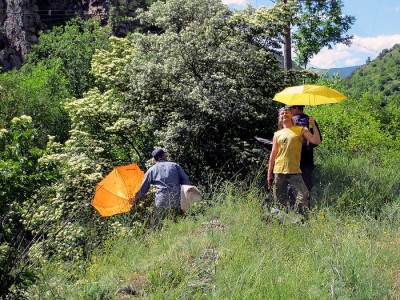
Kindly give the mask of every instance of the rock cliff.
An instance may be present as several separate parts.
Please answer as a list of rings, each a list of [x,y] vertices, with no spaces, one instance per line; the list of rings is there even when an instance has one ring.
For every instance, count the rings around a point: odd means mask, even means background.
[[[95,18],[100,20],[104,25],[107,21],[111,7],[119,7],[121,1],[101,0],[0,0],[0,63],[1,71],[5,71],[10,70],[15,67],[19,67],[26,61],[28,52],[32,45],[38,42],[38,35],[40,30],[44,30],[50,28],[55,25],[62,25],[69,19],[78,16],[85,18]],[[127,7],[126,3],[133,2],[125,0],[123,4]]]

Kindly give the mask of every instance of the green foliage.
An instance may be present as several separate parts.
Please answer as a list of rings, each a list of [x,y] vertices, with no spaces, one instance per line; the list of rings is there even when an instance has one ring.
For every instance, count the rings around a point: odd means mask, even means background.
[[[113,1],[112,6],[110,9],[107,24],[111,31],[113,36],[121,37],[125,37],[131,32],[141,30],[148,30],[145,25],[140,23],[138,19],[136,19],[136,9],[147,9],[149,6],[158,1],[159,0],[123,0],[121,1]]]
[[[40,160],[44,152],[40,148],[44,147],[49,135],[54,135],[58,141],[66,141],[70,126],[69,119],[62,105],[63,101],[72,94],[86,90],[93,82],[90,72],[90,62],[94,49],[100,45],[104,47],[106,35],[93,23],[76,21],[65,28],[59,27],[47,35],[42,33],[42,40],[30,57],[30,61],[19,70],[2,74],[0,80],[2,90],[1,127],[7,128],[11,125],[10,129],[1,129],[0,179],[1,183],[0,192],[2,204],[1,221],[2,226],[0,263],[1,271],[1,286],[2,296],[21,298],[25,287],[33,282],[36,276],[32,271],[32,264],[40,265],[44,258],[53,256],[68,258],[82,257],[85,250],[91,249],[91,243],[85,243],[84,237],[99,234],[91,231],[90,226],[83,226],[84,230],[77,224],[70,221],[76,216],[67,212],[74,213],[73,206],[66,201],[52,201],[57,195],[72,194],[68,189],[68,183],[61,180],[60,175],[68,174],[68,164],[58,156],[61,146],[52,137],[50,152],[44,160]],[[21,114],[28,114],[33,117],[14,118]],[[90,188],[94,187],[96,181],[91,181]],[[84,184],[77,184],[84,190]],[[80,222],[85,223],[83,216]]]
[[[328,1],[298,1],[298,11],[291,24],[296,28],[292,35],[294,51],[296,55],[296,62],[305,69],[312,57],[316,54],[324,47],[332,48],[332,45],[339,43],[350,45],[352,36],[345,34],[355,22],[355,17],[342,14],[343,1],[330,0]]]
[[[125,39],[111,38],[108,49],[98,49],[93,56],[92,73],[95,77],[99,88],[92,88],[81,97],[69,100],[65,105],[71,119],[70,139],[63,145],[50,140],[47,155],[41,159],[42,164],[58,165],[62,178],[52,185],[43,188],[48,200],[37,207],[37,211],[32,218],[32,227],[39,227],[45,224],[52,224],[45,235],[54,237],[52,241],[38,246],[37,255],[58,257],[64,259],[80,260],[85,257],[108,236],[124,230],[120,223],[127,215],[101,219],[90,204],[96,185],[114,166],[138,161],[143,164],[155,145],[165,146],[176,159],[185,166],[194,180],[207,180],[208,172],[223,177],[230,176],[240,169],[249,169],[262,159],[265,152],[253,145],[254,135],[272,130],[271,125],[275,123],[275,109],[269,97],[282,87],[286,80],[291,81],[278,68],[273,54],[248,43],[226,20],[226,7],[217,2],[210,6],[208,1],[181,2],[174,0],[154,7],[156,11],[161,10],[167,17],[174,14],[174,9],[180,2],[190,16],[182,18],[189,21],[177,32],[168,28],[176,28],[172,24],[165,27],[166,33],[162,35],[146,35],[136,34]],[[143,12],[140,16],[149,23],[155,13],[151,8],[147,13]],[[216,13],[210,16],[208,9]],[[157,15],[162,20],[164,15]]]
[[[46,194],[46,201],[39,204],[31,218],[32,231],[47,224],[45,235],[52,239],[36,243],[35,256],[45,259],[76,261],[82,261],[109,236],[123,233],[127,226],[135,220],[142,220],[147,217],[146,211],[139,209],[131,213],[107,218],[101,218],[91,205],[97,183],[117,165],[131,163],[133,157],[137,161],[137,154],[132,152],[129,137],[138,139],[125,130],[129,124],[129,120],[124,121],[120,116],[123,110],[122,101],[122,94],[112,89],[102,93],[97,89],[92,89],[80,99],[72,99],[65,106],[71,117],[72,127],[68,141],[63,145],[50,139],[47,149],[47,154],[39,161],[44,165],[57,165],[61,178],[56,182],[43,188],[42,193]]]
[[[121,91],[125,91],[127,79],[124,69],[127,64],[132,60],[134,53],[134,44],[132,40],[113,37],[109,38],[110,49],[96,49],[96,50],[93,56],[92,65],[92,73],[94,74],[96,82],[99,86],[104,86],[105,89],[111,89],[116,88]]]
[[[385,105],[386,99],[399,94],[400,88],[400,72],[398,66],[400,62],[400,44],[396,44],[391,50],[385,50],[374,60],[356,70],[349,78],[346,83],[346,85],[348,92],[352,97],[357,98],[361,97],[366,91],[373,95],[380,96],[382,104]]]
[[[25,181],[35,183],[35,176],[40,176],[40,174],[35,174],[37,160],[42,155],[42,151],[35,146],[36,133],[32,126],[32,118],[24,115],[19,118],[14,118],[11,123],[11,127],[9,130],[5,129],[1,129],[1,149],[0,154],[1,162],[1,166],[4,171],[1,173],[3,182],[1,186],[1,198],[5,200],[5,203],[10,203],[16,201],[21,204],[24,199],[29,197],[29,195],[34,188],[28,185],[24,185]]]
[[[281,50],[281,45],[283,41],[285,32],[287,28],[287,24],[292,20],[296,11],[296,7],[290,3],[286,4],[280,2],[275,5],[267,9],[262,7],[256,11],[249,9],[242,11],[235,11],[229,21],[231,24],[240,29],[241,33],[249,42],[257,44],[270,51],[273,49],[277,50],[277,55]]]
[[[78,156],[84,155],[95,164],[109,168],[117,163],[127,163],[131,161],[132,145],[132,141],[126,127],[130,120],[125,120],[121,115],[125,109],[123,105],[123,94],[116,90],[112,89],[102,93],[97,89],[91,89],[82,99],[74,99],[66,105],[71,117],[72,123],[71,138],[66,142],[67,150],[71,155]]]
[[[379,218],[384,208],[400,202],[400,188],[398,184],[400,177],[397,171],[389,166],[400,162],[399,157],[395,158],[393,157],[385,162],[381,162],[378,156],[365,153],[359,153],[357,157],[341,152],[337,153],[323,149],[318,152],[317,160],[318,166],[315,178],[317,178],[318,185],[316,188],[320,204],[327,207],[335,207],[340,211],[344,213],[359,213],[361,212],[374,217]],[[390,152],[394,155],[394,150]]]
[[[7,128],[12,119],[21,115],[27,115],[31,117],[38,134],[37,141],[39,146],[44,147],[47,141],[47,135],[57,136],[58,140],[65,141],[68,135],[69,125],[68,117],[61,105],[62,102],[69,94],[66,88],[66,80],[60,73],[60,69],[59,65],[54,65],[51,69],[40,62],[36,65],[25,64],[21,69],[1,74],[0,77],[0,88],[1,86],[0,100],[2,104],[0,107],[0,127]]]
[[[42,200],[34,197],[39,188],[54,181],[57,176],[50,166],[41,166],[38,161],[44,152],[36,147],[38,134],[33,126],[31,117],[22,116],[12,119],[10,129],[0,129],[0,224],[1,228],[0,241],[0,299],[5,295],[13,295],[18,298],[23,289],[34,281],[36,276],[31,266],[28,254],[30,249],[41,236],[33,234],[28,225],[31,219],[31,215],[35,211],[37,202]]]
[[[189,25],[194,23],[200,25],[208,22],[212,20],[219,20],[219,23],[223,22],[224,18],[230,15],[228,8],[219,1],[215,0],[209,0],[207,4],[205,1],[157,1],[150,7],[148,11],[138,10],[138,17],[144,24],[156,26],[165,31],[179,32]]]
[[[259,163],[264,153],[254,146],[254,135],[259,134],[271,133],[275,119],[275,109],[270,99],[274,93],[282,88],[286,79],[282,70],[278,68],[274,53],[260,48],[247,40],[234,24],[227,21],[228,10],[218,2],[200,1],[175,1],[159,2],[152,6],[148,12],[138,15],[146,22],[156,25],[166,32],[161,35],[135,35],[135,55],[126,69],[129,81],[126,99],[129,110],[137,117],[135,121],[142,134],[149,137],[147,153],[157,144],[166,147],[173,157],[185,167],[194,179],[205,180],[208,172],[219,173],[223,177],[231,176],[240,170],[244,174],[255,164]]]
[[[113,167],[135,161],[144,164],[154,146],[164,146],[199,185],[207,185],[207,193],[215,191],[215,178],[244,177],[263,162],[268,152],[255,143],[254,135],[272,136],[276,122],[276,104],[270,99],[278,90],[312,76],[295,71],[284,73],[278,66],[276,51],[287,19],[293,15],[292,6],[233,14],[217,0],[170,0],[156,2],[148,11],[138,10],[138,18],[145,26],[161,29],[157,34],[133,34],[124,39],[112,37],[106,40],[107,32],[91,22],[75,21],[41,36],[41,42],[35,48],[28,65],[17,72],[3,74],[0,79],[6,105],[0,108],[6,129],[0,130],[0,160],[1,232],[0,259],[2,290],[23,294],[25,287],[36,280],[31,265],[43,270],[44,281],[30,287],[29,296],[38,299],[77,299],[112,298],[121,281],[140,283],[139,292],[152,299],[201,298],[334,298],[371,299],[384,295],[390,296],[390,277],[398,251],[388,235],[396,235],[399,223],[398,202],[398,174],[389,168],[399,164],[399,110],[396,95],[387,98],[384,106],[374,93],[351,98],[337,105],[309,108],[319,123],[324,139],[316,154],[320,167],[317,199],[324,205],[333,205],[341,211],[353,214],[347,220],[317,211],[307,228],[271,223],[266,231],[258,216],[262,193],[244,183],[228,184],[209,201],[218,204],[204,214],[175,225],[168,223],[162,234],[143,234],[148,211],[143,208],[109,218],[101,218],[90,204],[97,184]],[[343,82],[338,77],[322,78],[316,82],[344,91]],[[40,150],[45,133],[59,136],[50,138],[46,151]],[[24,116],[9,123],[16,113],[31,113],[33,121]],[[379,79],[386,85],[392,81],[387,74]],[[71,128],[67,142],[62,142],[67,128]],[[381,224],[369,219],[369,215],[378,218]],[[70,124],[66,121],[65,111],[69,114]],[[365,221],[359,213],[368,216]]]
[[[234,14],[234,19],[242,30],[243,35],[253,42],[261,45],[266,48],[278,48],[278,44],[286,43],[284,37],[288,29],[292,29],[292,46],[296,55],[296,63],[305,69],[312,57],[316,54],[324,47],[331,48],[333,44],[342,43],[349,45],[353,37],[345,34],[355,22],[355,17],[342,14],[343,1],[331,0],[327,1],[276,1],[275,5],[270,8],[261,8],[255,12],[251,8],[243,12],[238,12]],[[278,37],[275,32],[279,33]]]
[[[73,129],[76,133],[86,134],[85,139],[96,137],[96,144],[109,143],[109,147],[101,147],[108,150],[100,155],[115,162],[139,159],[142,164],[155,145],[162,145],[168,148],[173,157],[185,166],[194,179],[207,179],[207,172],[212,173],[218,172],[222,177],[229,176],[242,169],[249,169],[260,160],[265,153],[253,145],[255,135],[273,131],[271,124],[275,124],[274,107],[268,97],[296,78],[296,73],[286,75],[279,69],[273,53],[254,46],[237,31],[237,24],[227,22],[228,9],[218,2],[212,3],[170,1],[155,3],[148,12],[140,11],[139,16],[145,24],[158,26],[166,32],[162,35],[144,35],[136,34],[126,39],[110,38],[110,49],[97,50],[93,57],[92,70],[100,87],[105,89],[121,102],[110,99],[105,105],[111,113],[106,116],[96,111],[101,95],[93,89],[86,98],[72,102],[70,114],[74,124],[79,124],[79,130]],[[90,112],[85,117],[94,120],[86,124],[77,103]],[[110,105],[118,105],[115,109]]]
[[[328,105],[321,107],[316,107],[310,110],[321,126],[324,139],[324,147],[333,151],[339,151],[352,156],[354,155],[367,154],[374,158],[378,163],[399,158],[398,150],[400,146],[398,138],[399,127],[398,116],[400,112],[397,104],[398,100],[391,98],[386,106],[381,106],[381,98],[366,94],[362,98],[355,100],[350,98],[336,105]]]
[[[69,118],[61,104],[72,95],[80,94],[94,84],[93,76],[90,72],[90,62],[95,48],[105,47],[107,35],[106,30],[101,30],[95,22],[75,20],[64,27],[55,27],[50,33],[41,33],[40,41],[29,54],[29,63],[25,64],[21,69],[1,74],[0,79],[1,94],[0,96],[2,104],[0,108],[0,127],[7,127],[12,118],[25,114],[32,117],[34,126],[37,130],[39,136],[37,146],[45,147],[48,135],[54,136],[63,143],[67,138],[70,127]]]
[[[93,75],[90,73],[92,56],[95,50],[107,47],[107,39],[109,35],[107,27],[101,28],[98,23],[92,20],[86,21],[76,19],[69,22],[64,26],[53,27],[51,31],[47,33],[41,33],[39,39],[39,43],[33,46],[32,50],[29,54],[29,62],[35,64],[41,61],[45,63],[50,69],[55,66],[59,66],[59,71],[68,81],[68,89],[73,96],[80,96],[91,87],[93,86],[94,80]]]
[[[53,255],[66,259],[79,260],[94,248],[109,232],[113,232],[112,227],[118,225],[118,217],[111,220],[101,219],[90,204],[95,190],[96,183],[119,162],[128,162],[130,151],[114,133],[106,131],[113,126],[112,120],[117,118],[120,108],[118,99],[119,95],[110,91],[103,94],[95,88],[87,93],[85,98],[71,100],[66,107],[71,115],[72,128],[69,139],[64,146],[51,140],[48,146],[48,155],[42,158],[42,164],[61,164],[59,171],[63,178],[53,185],[46,187],[45,190],[49,201],[40,205],[32,218],[32,224],[44,224],[48,222],[54,225],[48,230],[47,235],[54,235],[53,243],[47,243],[41,247],[41,251],[45,256]]]
[[[399,117],[398,97],[394,96],[387,98],[386,105],[382,105],[382,98],[376,95],[366,93],[358,99],[350,97],[338,104],[320,106],[307,108],[307,112],[316,118],[323,135],[323,142],[316,150],[316,157],[320,164],[320,169],[317,177],[321,184],[319,192],[323,193],[324,201],[327,205],[336,205],[343,211],[365,211],[369,214],[379,215],[384,205],[398,202],[399,188],[397,183],[400,179],[392,166],[400,164]],[[337,76],[332,77],[322,77],[315,83],[329,86],[340,91],[344,91],[344,82]]]

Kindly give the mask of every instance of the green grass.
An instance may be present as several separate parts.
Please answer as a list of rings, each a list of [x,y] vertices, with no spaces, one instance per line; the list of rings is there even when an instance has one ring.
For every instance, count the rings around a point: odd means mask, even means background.
[[[400,174],[395,166],[400,163],[399,159],[395,158],[386,163],[371,155],[361,155],[358,157],[351,156],[344,153],[338,154],[327,153],[322,150],[317,154],[316,185],[313,191],[316,195],[318,204],[327,207],[335,207],[335,209],[344,213],[349,212],[357,213],[362,212],[372,216],[379,216],[387,205],[394,203],[400,203]]]
[[[157,232],[147,232],[143,235],[127,234],[108,241],[93,256],[90,262],[80,266],[73,265],[51,264],[42,270],[42,278],[28,293],[30,299],[221,299],[398,299],[400,295],[400,244],[399,213],[392,213],[399,210],[399,203],[392,203],[385,218],[377,220],[364,214],[337,214],[333,209],[325,208],[313,211],[310,221],[304,225],[282,224],[274,220],[268,223],[261,219],[261,200],[264,196],[255,186],[249,187],[230,183],[225,185],[212,199],[218,199],[201,214],[184,219],[178,223],[166,222],[163,229]],[[118,293],[118,289],[129,284],[134,285],[138,293],[134,296]]]

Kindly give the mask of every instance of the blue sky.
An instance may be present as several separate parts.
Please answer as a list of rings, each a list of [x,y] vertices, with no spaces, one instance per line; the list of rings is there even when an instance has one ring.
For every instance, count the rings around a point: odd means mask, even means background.
[[[311,60],[310,66],[318,68],[339,68],[364,64],[368,57],[372,60],[376,58],[383,49],[390,49],[394,45],[400,42],[400,0],[343,0],[343,13],[356,16],[356,22],[348,33],[354,35],[353,45],[349,47],[341,44],[334,46],[332,50],[325,48]],[[223,0],[221,1],[234,9],[243,9],[248,3],[257,9],[262,6],[269,7],[274,3],[270,0]]]

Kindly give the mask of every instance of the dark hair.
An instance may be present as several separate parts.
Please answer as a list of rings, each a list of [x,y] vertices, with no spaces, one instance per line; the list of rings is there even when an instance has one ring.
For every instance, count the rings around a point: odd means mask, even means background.
[[[303,111],[305,106],[303,105],[294,105],[290,107],[292,108],[296,108],[302,111]]]
[[[152,157],[157,161],[163,157],[163,156],[166,152],[161,148],[159,148],[155,149],[152,153]]]

